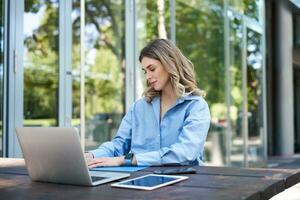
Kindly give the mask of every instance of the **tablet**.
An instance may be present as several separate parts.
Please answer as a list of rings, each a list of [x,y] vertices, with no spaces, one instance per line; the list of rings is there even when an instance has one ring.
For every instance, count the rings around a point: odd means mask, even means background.
[[[147,175],[123,181],[117,183],[111,184],[111,186],[116,187],[126,188],[135,189],[148,190],[152,190],[168,185],[176,183],[183,180],[187,179],[189,178],[185,176],[161,175],[154,174],[150,174],[148,175]]]

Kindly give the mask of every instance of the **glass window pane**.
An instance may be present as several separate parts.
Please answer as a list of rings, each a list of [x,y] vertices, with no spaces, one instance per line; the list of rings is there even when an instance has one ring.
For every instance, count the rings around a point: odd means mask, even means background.
[[[108,1],[110,2],[96,0],[86,1],[85,20],[85,38],[86,57],[85,72],[85,117],[86,121],[85,144],[85,148],[88,150],[96,148],[102,143],[111,139],[115,134],[118,128],[124,113],[125,97],[125,36],[124,1],[120,0]],[[72,13],[73,31],[72,63],[73,67],[72,98],[73,103],[72,108],[72,125],[80,127],[80,60],[80,0],[73,0],[73,9]]]
[[[56,126],[58,123],[58,68],[59,64],[58,59],[58,50],[59,46],[58,39],[59,34],[58,25],[58,0],[44,1],[46,0],[39,0],[33,1],[25,0],[24,23],[24,117],[23,126]]]
[[[3,110],[4,92],[4,51],[4,7],[4,1],[2,0],[0,2],[0,157],[4,156],[3,155]]]
[[[169,0],[161,0],[157,1],[149,0],[136,0],[136,17],[137,21],[136,26],[137,46],[136,57],[137,66],[140,66],[138,59],[139,54],[142,48],[148,44],[152,40],[156,38],[170,38],[170,4]],[[144,90],[146,84],[145,77],[140,67],[137,67],[136,72],[136,94],[137,98],[141,97]]]
[[[191,60],[194,65],[198,81],[198,84],[200,88],[206,91],[207,95],[205,99],[208,103],[210,108],[212,118],[212,122],[205,145],[206,164],[221,165],[225,164],[226,124],[226,120],[227,112],[225,96],[225,75],[224,52],[224,29],[223,6],[223,0],[203,1],[186,1],[178,0],[176,3],[176,43],[186,56]]]
[[[229,5],[237,11],[244,14],[249,17],[256,20],[257,21],[262,22],[262,14],[263,4],[264,4],[263,0],[229,0]]]
[[[264,162],[264,134],[263,113],[264,109],[263,100],[263,62],[262,39],[262,35],[252,30],[247,28],[247,56],[246,60],[247,66],[247,86],[248,120],[248,130],[249,142],[248,150],[249,166],[263,166]]]
[[[229,21],[230,34],[229,38],[230,46],[230,96],[231,100],[230,113],[231,128],[232,130],[230,150],[230,161],[232,166],[243,166],[244,159],[243,148],[244,150],[243,133],[243,105],[242,82],[242,51],[243,33],[242,20],[241,16],[235,14],[229,11],[228,13]]]

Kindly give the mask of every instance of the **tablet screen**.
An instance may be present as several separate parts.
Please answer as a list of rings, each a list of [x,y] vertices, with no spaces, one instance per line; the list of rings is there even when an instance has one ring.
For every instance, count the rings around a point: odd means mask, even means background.
[[[179,176],[163,175],[150,174],[144,176],[128,180],[112,184],[113,187],[118,187],[135,189],[150,190],[151,190],[168,185],[187,179],[188,177],[183,176]]]
[[[119,184],[122,185],[127,185],[140,186],[151,187],[162,184],[172,181],[176,180],[179,178],[167,177],[155,176],[151,175],[153,176],[148,176],[144,177],[129,181],[121,183]]]

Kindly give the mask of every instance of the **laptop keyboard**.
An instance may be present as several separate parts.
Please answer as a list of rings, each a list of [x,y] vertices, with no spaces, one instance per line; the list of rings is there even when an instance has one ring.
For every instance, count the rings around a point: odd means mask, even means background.
[[[105,179],[108,177],[101,177],[95,176],[91,176],[92,182],[93,182]]]

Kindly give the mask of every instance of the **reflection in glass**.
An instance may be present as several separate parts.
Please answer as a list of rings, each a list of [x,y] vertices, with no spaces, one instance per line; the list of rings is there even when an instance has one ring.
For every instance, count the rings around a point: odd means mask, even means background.
[[[85,38],[86,57],[85,72],[85,119],[86,117],[85,148],[88,150],[96,148],[102,143],[111,139],[116,132],[124,113],[125,97],[125,90],[124,86],[125,76],[125,40],[124,1],[120,0],[109,1],[99,0],[86,1],[85,9]],[[73,76],[72,87],[72,125],[78,127],[80,126],[80,57],[80,0],[73,0],[72,11],[72,40],[72,65],[73,67],[72,72]]]
[[[243,107],[242,84],[242,40],[243,42],[242,18],[229,11],[228,14],[229,20],[230,34],[229,38],[230,46],[230,92],[231,102],[230,111],[230,115],[232,134],[230,150],[231,150],[230,155],[230,161],[232,166],[243,166],[244,157],[243,156],[243,132],[242,128],[243,118]]]
[[[136,29],[137,45],[136,58],[138,58],[141,49],[145,46],[152,40],[156,38],[170,38],[170,4],[169,0],[161,0],[157,1],[149,0],[136,0]],[[145,87],[146,83],[144,75],[140,67],[137,67],[136,72],[136,97],[139,98],[141,97]],[[137,59],[137,62],[136,66],[140,66],[140,64]]]
[[[225,165],[225,154],[226,150],[225,146],[226,142],[226,120],[227,112],[225,96],[225,75],[224,52],[224,30],[223,7],[223,0],[203,1],[186,1],[178,0],[176,3],[176,43],[186,56],[191,60],[194,65],[199,87],[206,91],[207,95],[205,98],[209,105],[212,118],[212,122],[205,145],[205,161],[207,164],[218,165]]]
[[[263,0],[229,0],[229,4],[232,8],[241,13],[259,22],[262,22],[262,12],[263,4],[264,4]]]
[[[35,1],[25,1],[24,22],[24,117],[23,126],[56,126],[58,123],[57,113],[58,115],[58,37],[59,33],[58,26],[58,0],[47,1],[43,0],[39,0]]]
[[[3,109],[4,91],[3,93],[4,87],[4,46],[4,1],[1,0],[0,3],[0,157],[4,156],[3,155]]]
[[[248,28],[246,30],[246,58],[247,70],[246,68],[247,79],[243,80],[242,76],[242,67],[243,59],[242,61],[243,43],[243,20],[241,16],[229,11],[228,15],[230,22],[230,39],[229,37],[230,45],[230,74],[231,102],[230,113],[232,132],[230,160],[232,166],[244,166],[244,144],[243,137],[247,129],[248,135],[248,149],[245,149],[248,155],[248,159],[250,166],[262,166],[263,162],[263,110],[262,87],[262,71],[263,65],[262,42],[262,36]],[[243,101],[246,101],[243,98],[243,81],[244,81],[247,87],[247,108],[248,110],[247,118],[244,119],[243,112]],[[248,127],[243,128],[243,120],[248,120]]]
[[[264,128],[263,119],[263,83],[262,85],[263,77],[263,63],[262,40],[262,35],[252,30],[247,28],[247,55],[246,59],[247,67],[247,83],[248,123],[248,135],[249,139],[248,154],[249,164],[255,166],[263,165],[264,156],[263,158],[264,151],[263,140],[263,126]]]

